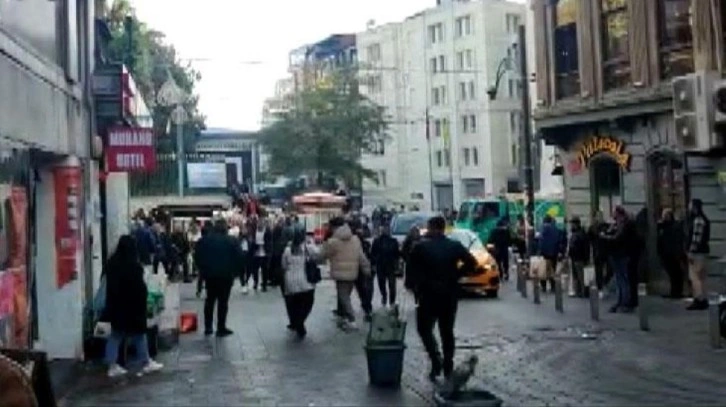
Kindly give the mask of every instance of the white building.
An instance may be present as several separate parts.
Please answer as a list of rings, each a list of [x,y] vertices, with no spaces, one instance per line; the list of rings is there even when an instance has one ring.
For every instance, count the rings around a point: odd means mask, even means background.
[[[516,61],[517,26],[525,20],[526,6],[521,3],[499,0],[474,0],[466,2],[440,1],[438,6],[424,11],[401,22],[373,28],[357,35],[357,44],[364,92],[373,100],[386,107],[391,118],[390,137],[377,154],[364,156],[363,165],[379,173],[379,183],[364,184],[364,193],[368,204],[387,203],[417,204],[420,208],[456,208],[463,199],[506,191],[508,180],[517,180],[520,101],[517,74],[508,70],[502,76],[496,101],[490,101],[486,90],[494,84],[500,62],[508,56]],[[427,112],[429,125],[430,143],[426,137]],[[516,71],[516,62],[511,67]]]

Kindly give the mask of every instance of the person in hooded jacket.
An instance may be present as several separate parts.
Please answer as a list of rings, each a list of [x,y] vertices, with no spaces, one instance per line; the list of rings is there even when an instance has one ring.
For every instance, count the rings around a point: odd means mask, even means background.
[[[494,249],[492,254],[505,281],[509,279],[509,249],[512,244],[512,235],[507,222],[505,219],[500,219],[497,223],[497,227],[492,231],[488,242],[493,245]]]
[[[547,283],[549,280],[551,289],[554,293],[555,286],[554,277],[556,270],[558,260],[563,251],[563,239],[562,232],[557,227],[554,220],[550,215],[546,215],[543,220],[543,223],[539,234],[538,245],[539,254],[547,261],[547,278],[540,281],[542,292],[546,291]]]
[[[136,350],[139,361],[144,364],[141,373],[150,373],[162,369],[163,365],[153,360],[149,354],[146,334],[147,330],[147,288],[144,278],[144,269],[139,260],[139,254],[135,239],[129,235],[125,235],[120,238],[115,252],[108,260],[105,266],[104,272],[106,280],[106,302],[103,316],[100,320],[107,321],[111,324],[112,331],[106,342],[105,360],[109,367],[108,376],[113,378],[127,374],[127,370],[118,365],[119,348],[125,338]]]
[[[365,254],[360,240],[352,231],[344,219],[339,217],[333,219],[329,222],[332,233],[331,237],[324,242],[319,258],[329,261],[331,278],[336,282],[336,290],[340,307],[339,326],[345,330],[356,329],[355,316],[351,300],[351,295],[360,272],[366,275],[371,275],[371,268],[370,263]]]

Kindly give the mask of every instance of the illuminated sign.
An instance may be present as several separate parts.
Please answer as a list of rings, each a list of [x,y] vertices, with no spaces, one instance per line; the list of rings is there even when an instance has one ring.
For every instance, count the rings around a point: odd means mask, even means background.
[[[606,136],[592,136],[582,143],[579,148],[577,155],[578,160],[582,167],[587,167],[592,158],[600,154],[606,154],[613,158],[623,170],[628,171],[630,163],[631,155],[625,151],[625,146],[624,142],[615,138]]]

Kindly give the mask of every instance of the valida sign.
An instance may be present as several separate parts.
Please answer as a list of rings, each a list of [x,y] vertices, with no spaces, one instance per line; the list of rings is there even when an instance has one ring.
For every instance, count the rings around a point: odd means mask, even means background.
[[[631,155],[626,152],[623,141],[610,137],[604,136],[593,136],[582,143],[577,154],[578,159],[581,167],[587,167],[592,158],[599,154],[608,154],[623,170],[628,171],[629,169]]]
[[[133,128],[117,127],[109,130],[105,146],[106,156],[106,166],[108,172],[146,172],[153,171],[156,166],[156,156],[154,143],[153,130],[150,128]]]

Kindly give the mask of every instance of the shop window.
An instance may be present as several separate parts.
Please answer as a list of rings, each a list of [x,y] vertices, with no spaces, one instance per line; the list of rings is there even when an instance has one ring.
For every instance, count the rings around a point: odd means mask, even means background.
[[[621,204],[622,200],[622,182],[621,169],[617,162],[607,157],[595,158],[590,162],[591,176],[591,186],[593,210],[602,210],[606,217],[612,214],[615,207]]]
[[[664,209],[671,209],[677,219],[684,219],[686,212],[686,198],[684,180],[684,171],[682,162],[668,155],[660,155],[651,160],[652,166],[651,181],[648,185],[658,185],[652,190],[654,200],[653,216],[660,217]]]
[[[556,86],[556,95],[558,99],[579,95],[580,87],[576,17],[578,4],[580,0],[559,0],[556,5],[554,27],[554,43]]]
[[[668,79],[689,73],[694,72],[693,47],[693,37],[692,37],[690,0],[659,0],[659,21],[660,25],[659,38],[661,73],[662,79]]]
[[[628,30],[629,26],[628,7],[628,0],[601,0],[601,9],[603,68],[603,74],[604,86],[606,90],[624,87],[630,83],[630,65],[628,41]]]

